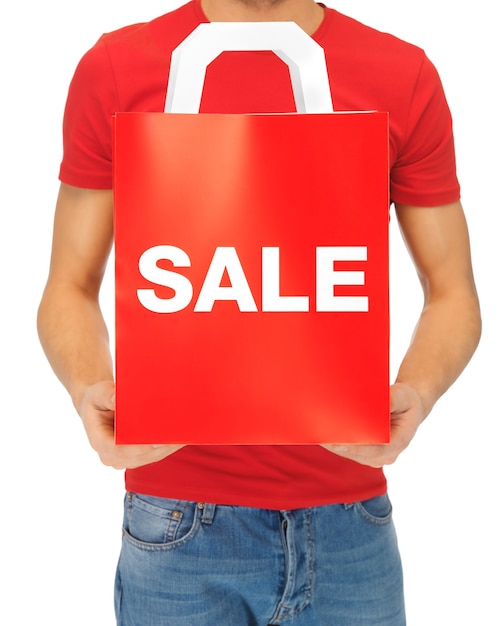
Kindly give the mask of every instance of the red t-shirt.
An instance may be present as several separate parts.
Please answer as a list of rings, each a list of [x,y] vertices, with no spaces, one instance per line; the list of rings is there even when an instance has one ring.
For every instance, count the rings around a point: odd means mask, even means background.
[[[394,37],[371,29],[326,7],[324,20],[312,37],[325,49],[331,87],[334,110],[377,110],[390,112],[390,193],[392,201],[420,206],[434,206],[456,201],[459,197],[450,114],[436,70],[421,50]],[[286,446],[188,446],[161,462],[126,472],[126,487],[132,491],[165,497],[276,509],[284,509],[360,500],[384,493],[386,482],[382,470],[365,467],[339,457],[318,446]],[[64,121],[64,154],[59,178],[69,185],[94,189],[112,188],[111,118],[116,111],[163,111],[171,53],[201,22],[208,22],[198,0],[194,0],[173,12],[145,24],[133,25],[103,36],[79,63],[70,87]],[[237,113],[292,112],[295,108],[287,66],[272,52],[232,53],[221,54],[208,68],[200,112]]]

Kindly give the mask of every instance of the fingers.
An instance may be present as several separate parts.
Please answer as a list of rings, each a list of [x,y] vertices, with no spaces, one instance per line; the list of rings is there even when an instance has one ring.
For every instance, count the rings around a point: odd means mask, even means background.
[[[394,463],[399,453],[395,448],[388,444],[369,445],[359,444],[344,445],[330,444],[322,444],[323,447],[331,452],[349,460],[371,467],[378,468]]]
[[[424,411],[419,394],[409,385],[399,383],[392,386],[390,390],[390,408],[391,416],[390,443],[373,445],[359,444],[324,444],[322,447],[342,457],[370,467],[378,468],[394,463],[402,452],[406,449],[413,438],[419,425],[424,418]]]
[[[115,412],[115,389],[112,381],[104,381],[89,387],[84,395],[79,408],[79,412],[90,443],[104,465],[118,469],[131,469],[158,462],[185,446],[176,444],[158,445],[116,445],[114,428]]]
[[[158,462],[169,456],[185,446],[183,445],[162,445],[164,446],[151,445],[111,446],[108,444],[98,451],[101,462],[105,465],[118,470],[131,469]]]
[[[323,445],[326,449],[342,457],[370,467],[380,468],[386,465],[390,465],[394,463],[402,452],[409,444],[415,432],[416,428],[410,429],[407,423],[403,424],[401,419],[397,420],[392,418],[390,444],[374,444],[370,445],[362,444],[351,444],[343,445],[331,444]]]

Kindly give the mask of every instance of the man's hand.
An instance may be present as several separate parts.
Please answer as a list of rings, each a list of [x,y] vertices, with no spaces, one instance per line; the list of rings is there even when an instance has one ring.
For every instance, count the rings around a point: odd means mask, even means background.
[[[328,450],[350,460],[376,468],[393,463],[412,440],[418,427],[426,416],[420,396],[411,386],[403,383],[396,383],[390,387],[391,435],[389,444],[370,445],[356,444],[347,445],[329,444],[322,445]]]
[[[102,381],[87,388],[77,408],[82,420],[89,440],[92,447],[98,454],[103,464],[118,469],[132,469],[159,461],[180,449],[184,445],[116,445],[114,437],[115,402],[115,387],[113,381]]]

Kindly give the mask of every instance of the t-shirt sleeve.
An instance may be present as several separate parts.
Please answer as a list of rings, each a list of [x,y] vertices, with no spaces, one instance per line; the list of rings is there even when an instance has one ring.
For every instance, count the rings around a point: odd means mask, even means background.
[[[411,97],[404,141],[391,170],[390,193],[393,202],[419,206],[438,206],[457,201],[460,196],[460,189],[457,177],[451,115],[440,79],[434,66],[425,56]]]
[[[63,122],[63,155],[59,177],[62,182],[78,187],[94,189],[112,189],[112,151],[111,122],[113,114],[118,110],[116,88],[112,69],[105,44],[100,39],[95,46],[84,55],[77,67],[69,88]]]

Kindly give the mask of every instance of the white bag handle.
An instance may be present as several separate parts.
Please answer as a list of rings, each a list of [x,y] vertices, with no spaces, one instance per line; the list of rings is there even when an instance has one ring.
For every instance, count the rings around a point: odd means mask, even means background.
[[[224,51],[258,51],[271,50],[289,66],[297,113],[333,113],[333,108],[325,56],[323,48],[318,44],[294,22],[212,22],[201,24],[173,51],[165,105],[165,113],[198,113],[200,105],[207,66]]]

